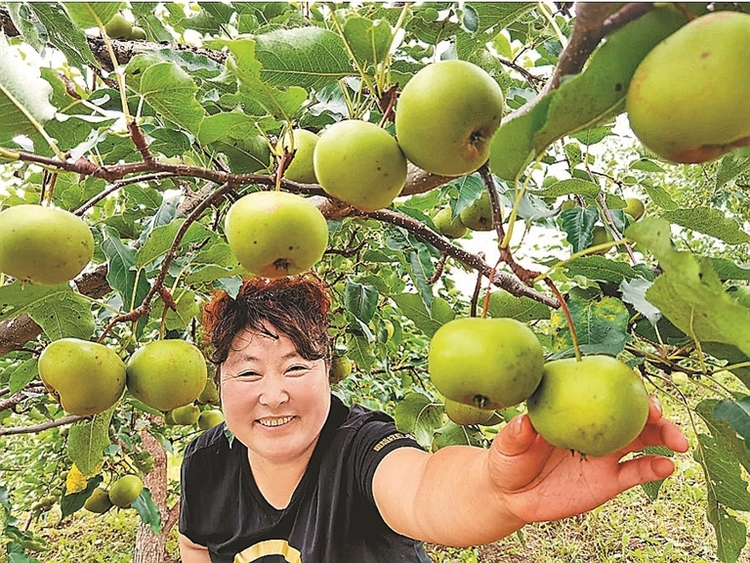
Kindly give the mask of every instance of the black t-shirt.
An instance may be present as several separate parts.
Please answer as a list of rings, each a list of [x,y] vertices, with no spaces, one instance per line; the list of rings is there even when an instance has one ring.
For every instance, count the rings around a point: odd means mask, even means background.
[[[182,489],[179,531],[196,544],[207,546],[213,563],[398,563],[430,563],[421,543],[396,533],[385,524],[375,505],[372,488],[373,476],[380,461],[391,451],[400,447],[420,447],[413,438],[398,432],[392,419],[383,413],[355,405],[349,408],[333,395],[331,409],[307,469],[286,508],[281,510],[272,507],[263,497],[254,480],[248,461],[246,447],[236,439],[230,443],[223,424],[206,431],[188,445],[182,466]]]

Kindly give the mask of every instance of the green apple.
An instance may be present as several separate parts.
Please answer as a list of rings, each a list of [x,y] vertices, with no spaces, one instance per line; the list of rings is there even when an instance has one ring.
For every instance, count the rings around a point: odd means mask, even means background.
[[[645,211],[645,206],[640,199],[631,197],[632,198],[625,198],[626,205],[623,209],[623,212],[629,215],[636,221],[640,219],[644,215]]]
[[[427,65],[413,76],[405,85],[397,101],[395,123],[396,137],[407,159],[420,168],[431,173],[446,176],[461,176],[475,171],[488,160],[492,137],[500,125],[504,108],[504,95],[498,83],[485,71],[473,63],[457,60],[446,60]]]
[[[197,422],[201,413],[200,408],[194,404],[190,404],[172,409],[171,414],[171,418],[174,423],[178,425],[191,425]]]
[[[65,210],[28,204],[23,204],[4,209],[0,214],[0,271],[17,279],[45,285],[55,285],[67,282],[79,274],[92,258],[94,247],[94,240],[90,229],[82,219]]]
[[[272,279],[299,274],[312,268],[323,256],[328,242],[328,225],[320,210],[303,197],[282,191],[253,192],[241,198],[230,207],[225,220],[225,234],[232,253],[244,268],[252,274]]]
[[[109,408],[119,400],[125,388],[126,376],[125,365],[116,352],[102,344],[74,338],[63,338],[48,345],[39,357],[38,370],[41,378],[48,390],[58,398],[64,410],[71,414],[90,416],[101,412]]]
[[[347,378],[352,373],[352,361],[345,355],[334,355],[331,360],[330,373],[330,380],[332,384],[337,383]]]
[[[495,414],[495,410],[488,410],[479,408],[475,406],[462,403],[446,398],[444,404],[445,412],[450,420],[457,424],[464,425],[473,425],[486,423],[493,419]]]
[[[113,505],[123,508],[128,508],[140,495],[143,489],[143,483],[140,477],[134,474],[130,474],[119,478],[110,487],[108,495]]]
[[[439,233],[449,238],[462,238],[468,231],[468,227],[464,225],[459,216],[453,217],[453,213],[451,207],[445,207],[438,211],[433,220],[433,222]]]
[[[589,248],[614,241],[613,237],[605,227],[598,225],[592,229],[592,241]],[[608,247],[591,252],[591,254],[605,255],[612,247]]]
[[[638,138],[647,148],[667,160],[679,163],[699,163],[713,160],[738,147],[750,145],[750,111],[747,104],[750,99],[750,14],[720,10],[694,19],[658,44],[643,60],[635,71],[627,93],[626,107],[631,127]]]
[[[302,129],[294,129],[291,133],[286,135],[281,144],[283,148],[294,152],[293,158],[289,165],[284,172],[283,177],[291,181],[308,184],[318,183],[315,174],[313,160],[314,149],[319,139],[318,135],[308,130]]]
[[[168,411],[194,402],[205,387],[207,378],[207,368],[203,354],[196,346],[186,341],[170,339],[150,342],[133,353],[126,366],[127,388],[134,397],[151,407],[163,411]]]
[[[202,430],[206,430],[224,422],[224,415],[220,410],[212,409],[201,412],[198,421],[198,427]]]
[[[96,488],[86,500],[83,507],[88,511],[101,514],[106,512],[114,505],[109,498],[108,491],[102,488]]]
[[[649,412],[648,394],[640,376],[629,366],[609,356],[594,355],[583,357],[580,361],[574,358],[556,360],[545,363],[543,378],[538,388],[527,402],[528,415],[537,432],[552,445],[595,457],[604,456],[620,450],[637,437],[644,428]]]
[[[197,402],[201,404],[219,404],[220,398],[218,388],[213,378],[209,377],[203,390],[197,399]]]
[[[319,183],[327,194],[364,211],[374,211],[388,206],[401,191],[406,181],[407,169],[406,160],[396,140],[383,129],[372,123],[360,120],[345,120],[336,123],[322,133],[314,150],[314,170]]]
[[[132,36],[133,27],[131,22],[126,19],[121,13],[116,13],[104,26],[107,36],[113,39],[118,39],[129,40]]]
[[[494,228],[493,221],[492,208],[489,194],[486,190],[481,193],[480,197],[475,200],[468,206],[462,210],[459,216],[462,223],[469,229],[475,231],[489,231]]]
[[[428,354],[428,368],[433,384],[447,399],[489,410],[501,409],[521,403],[535,390],[541,378],[544,361],[542,346],[534,333],[527,325],[509,318],[460,318],[451,321],[441,326],[432,337]]]
[[[130,40],[147,40],[147,35],[145,31],[142,27],[138,26],[133,26],[131,31],[131,35]]]

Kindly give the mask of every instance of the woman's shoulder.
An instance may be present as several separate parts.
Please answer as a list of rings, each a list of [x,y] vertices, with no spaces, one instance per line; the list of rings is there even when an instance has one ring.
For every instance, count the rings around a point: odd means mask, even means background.
[[[185,458],[201,455],[213,453],[223,450],[228,450],[235,446],[241,446],[240,442],[235,440],[225,423],[221,423],[203,432],[187,444],[185,452]]]

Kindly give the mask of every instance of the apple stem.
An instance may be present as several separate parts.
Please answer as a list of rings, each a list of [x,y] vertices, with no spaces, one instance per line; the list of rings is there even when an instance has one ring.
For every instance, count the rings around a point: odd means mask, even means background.
[[[560,304],[560,306],[565,316],[570,333],[575,356],[577,361],[581,361],[582,359],[579,342],[571,314],[564,297],[554,283],[550,278],[545,278],[544,280],[556,296]]]

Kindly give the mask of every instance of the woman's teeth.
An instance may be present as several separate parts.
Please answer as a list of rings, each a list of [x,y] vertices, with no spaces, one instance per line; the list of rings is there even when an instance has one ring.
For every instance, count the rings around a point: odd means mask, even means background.
[[[273,427],[280,426],[289,422],[293,419],[292,415],[287,417],[268,419],[258,419],[258,422],[263,426],[269,427]]]

